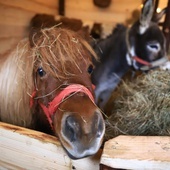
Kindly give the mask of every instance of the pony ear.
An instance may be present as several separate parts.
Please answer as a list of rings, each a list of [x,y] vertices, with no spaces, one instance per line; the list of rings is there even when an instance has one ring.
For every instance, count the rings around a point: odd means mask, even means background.
[[[154,5],[153,0],[146,0],[143,6],[140,18],[140,25],[139,30],[140,34],[143,34],[148,27],[153,15],[154,7]]]
[[[152,18],[152,21],[158,23],[166,12],[167,10],[167,8],[163,8],[165,9],[162,9],[162,11],[158,13],[155,13]]]

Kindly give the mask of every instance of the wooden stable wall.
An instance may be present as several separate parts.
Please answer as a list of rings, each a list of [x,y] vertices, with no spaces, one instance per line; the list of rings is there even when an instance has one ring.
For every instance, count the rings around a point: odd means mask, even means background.
[[[44,13],[48,14],[57,15],[58,13],[58,1],[56,0],[0,0],[0,56],[4,54],[7,50],[11,49],[20,39],[27,35],[27,31],[30,20],[36,13]]]
[[[66,16],[76,18],[80,18],[84,20],[90,20],[95,22],[104,23],[113,23],[111,22],[118,23],[123,22],[131,16],[131,12],[135,9],[140,9],[141,0],[113,0],[111,1],[111,5],[107,8],[103,8],[103,9],[98,7],[93,4],[93,0],[83,0],[85,1],[79,0],[65,0],[66,4],[65,13]]]
[[[13,48],[16,43],[22,38],[26,36],[28,32],[28,28],[30,20],[36,13],[43,13],[55,15],[58,15],[58,4],[59,0],[0,0],[0,56],[7,52],[9,49]],[[127,19],[131,18],[131,14],[133,10],[138,9],[140,10],[140,5],[143,0],[112,0],[110,7],[103,9],[97,7],[93,4],[93,0],[65,0],[65,15],[66,17],[82,19],[83,21],[87,21],[87,23],[92,22],[97,22],[101,23],[114,25],[117,23],[124,23]],[[159,6],[162,8],[167,5],[167,0],[160,0]]]
[[[142,6],[141,5],[144,0],[111,0],[111,5],[107,8],[100,8],[96,6],[93,4],[93,0],[65,0],[65,16],[73,18],[82,19],[85,24],[87,24],[91,26],[95,22],[104,24],[103,25],[104,32],[102,36],[103,37],[105,37],[112,32],[113,27],[118,23],[128,24],[138,17]],[[162,9],[167,6],[168,0],[159,0],[158,8]],[[135,11],[135,14],[131,14]]]

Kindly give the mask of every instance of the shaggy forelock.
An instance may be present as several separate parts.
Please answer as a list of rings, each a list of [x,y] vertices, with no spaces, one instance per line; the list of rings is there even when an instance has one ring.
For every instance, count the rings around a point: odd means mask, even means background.
[[[31,49],[33,50],[37,60],[41,61],[45,70],[47,70],[52,74],[57,77],[62,78],[63,77],[63,73],[65,73],[65,75],[71,74],[73,73],[68,73],[66,66],[67,64],[74,65],[81,71],[81,69],[78,63],[82,60],[86,63],[87,59],[91,61],[91,57],[93,56],[97,59],[96,55],[88,43],[76,33],[70,30],[60,28],[56,27],[51,27],[53,28],[44,29],[40,30],[40,32],[34,34],[32,38],[32,43],[33,41],[34,47]]]

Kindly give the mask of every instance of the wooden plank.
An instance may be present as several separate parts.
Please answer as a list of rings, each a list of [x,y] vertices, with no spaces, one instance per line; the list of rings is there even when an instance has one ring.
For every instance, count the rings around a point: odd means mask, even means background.
[[[144,170],[144,169],[151,170],[156,169],[163,170],[167,169],[166,170],[170,169],[170,137],[165,136],[167,137],[154,136],[150,137],[144,136],[119,136],[110,140],[105,143],[103,153],[101,159],[101,164],[114,168],[129,169],[135,169]]]
[[[66,154],[57,138],[43,133],[12,125],[0,122],[0,169],[9,169],[13,170],[26,169],[32,169],[41,170],[45,169],[58,170],[68,170],[72,169],[81,170],[99,170],[99,162],[101,151],[94,156],[78,160],[71,160]]]
[[[96,155],[95,153],[95,155],[88,158],[81,159],[77,160],[72,160],[72,167],[71,165],[72,169],[70,170],[99,170],[99,165],[102,152],[102,149],[100,149]]]
[[[3,25],[14,25],[27,26],[34,15],[38,13],[43,13],[55,15],[58,14],[57,3],[57,1],[55,6],[53,6],[54,2],[51,0],[52,5],[46,5],[45,1],[40,2],[39,0],[34,1],[26,0],[18,1],[20,0],[5,0],[7,1],[0,0],[0,24]]]
[[[15,48],[18,43],[22,38],[23,37],[10,37],[8,38],[0,38],[0,57],[6,53],[6,52]]]
[[[114,13],[103,13],[105,12],[98,13],[91,11],[92,12],[83,11],[83,10],[78,12],[78,15],[76,10],[71,11],[73,10],[66,10],[66,16],[69,17],[79,19],[81,18],[81,20],[88,20],[88,19],[94,22],[105,23],[103,24],[110,23],[123,23],[128,17],[128,12],[127,14],[123,13],[119,14],[112,12]]]
[[[0,39],[3,38],[19,37],[23,37],[27,35],[28,35],[28,26],[11,25],[4,25],[0,24]]]
[[[78,0],[68,0],[70,1],[66,1],[66,3],[65,16],[73,18],[78,18],[84,20],[92,20],[96,22],[109,23],[117,22],[120,23],[124,23],[124,22],[127,18],[131,17],[131,12],[135,9],[140,9],[141,0],[140,2],[140,0],[134,1],[136,0],[129,0],[128,3],[124,0],[118,1],[119,0],[112,1],[111,6],[105,9],[100,8],[96,7],[93,3],[93,1],[89,0],[84,1]]]
[[[14,165],[18,168],[22,168],[33,169],[41,169],[39,168],[46,169],[53,169],[54,167],[65,170],[66,168],[67,170],[70,165],[70,160],[65,153],[60,145],[59,141],[55,137],[49,136],[45,134],[34,131],[32,131],[22,128],[1,123],[0,128],[1,139],[0,142],[0,160],[3,162],[7,162],[8,165]]]
[[[158,7],[160,7],[162,9],[166,7],[168,3],[168,0],[159,0],[159,4]]]
[[[28,26],[24,26],[10,25],[4,25],[0,24],[0,57],[6,53],[8,51],[14,49],[19,41],[24,38],[28,36]]]
[[[31,0],[42,4],[43,4],[50,7],[57,8],[58,8],[58,1],[60,0],[47,0],[49,1],[45,0]]]
[[[80,0],[68,0],[70,1],[66,1],[66,7],[71,8],[76,8],[80,10],[93,11],[91,10],[100,11],[104,11],[105,13],[113,11],[112,12],[116,11],[114,12],[123,12],[123,11],[128,9],[132,10],[135,9],[139,9],[141,4],[141,0],[128,0],[128,2],[127,4],[127,0],[116,0],[112,1],[110,6],[107,8],[102,8],[96,7],[93,3],[93,1],[89,0],[84,1]]]
[[[35,12],[32,12],[24,10],[19,8],[15,8],[5,5],[0,4],[0,24],[3,25],[16,25],[25,26],[29,25],[30,20],[35,14]]]
[[[96,22],[109,23],[124,23],[125,21],[126,20],[132,17],[132,11],[137,10],[140,12],[141,8],[141,0],[117,0],[111,1],[111,5],[107,8],[99,8],[94,5],[92,0],[84,0],[86,1],[78,0],[67,0],[65,4],[65,16],[72,18],[76,18],[84,20],[91,20]],[[160,5],[159,6],[160,8],[164,8],[166,5],[166,1],[168,0],[162,0],[164,1],[160,1]]]
[[[42,0],[44,1],[36,0],[30,0],[32,1],[28,0],[0,0],[0,6],[1,4],[4,5],[9,6],[11,7],[25,10],[37,13],[43,13],[52,14],[56,14],[58,13],[57,10],[58,3],[53,0],[48,1]]]

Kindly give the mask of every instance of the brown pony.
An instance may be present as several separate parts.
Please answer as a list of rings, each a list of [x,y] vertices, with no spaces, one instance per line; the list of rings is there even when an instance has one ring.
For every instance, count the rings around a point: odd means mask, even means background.
[[[78,35],[76,33],[69,30],[56,27],[51,27],[53,28],[43,29],[33,34],[31,42],[27,39],[21,41],[15,50],[0,60],[0,119],[1,121],[38,130],[58,136],[63,147],[71,158],[76,159],[82,158],[96,153],[101,145],[105,130],[104,121],[101,112],[95,104],[93,97],[93,89],[90,77],[93,69],[92,60],[92,55],[96,58],[95,54],[89,45]]]

